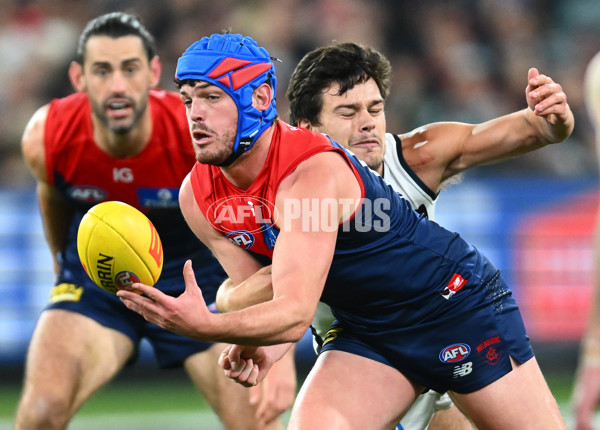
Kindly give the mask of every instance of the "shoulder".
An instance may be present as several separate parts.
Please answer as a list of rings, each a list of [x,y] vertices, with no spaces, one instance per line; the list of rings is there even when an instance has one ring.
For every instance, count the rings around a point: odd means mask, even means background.
[[[281,134],[282,138],[290,140],[298,139],[296,140],[311,140],[318,141],[330,144],[330,140],[325,134],[309,130],[305,128],[293,126],[279,119],[276,125],[279,130]]]
[[[286,177],[282,180],[277,192],[287,192],[294,189],[298,184],[304,184],[307,190],[312,190],[326,187],[336,183],[342,184],[356,180],[348,157],[340,150],[330,150],[332,151],[319,152],[309,156],[299,162],[293,171]]]
[[[186,175],[186,176],[182,182],[180,189],[179,196],[179,201],[182,211],[188,210],[190,205],[190,204],[194,202],[193,191],[191,181],[191,177],[192,171]]]
[[[166,128],[176,128],[181,133],[183,132],[185,136],[189,136],[189,132],[185,108],[178,93],[159,89],[152,89],[149,94],[149,104],[151,108],[153,120],[162,124]]]
[[[89,99],[87,94],[83,92],[77,92],[61,98],[57,98],[51,101],[48,105],[52,112],[57,111],[61,112],[67,110],[71,110],[75,112],[79,112],[84,105],[89,104]]]
[[[184,111],[184,106],[178,93],[173,91],[169,91],[162,89],[151,89],[149,95],[150,103],[164,106],[169,109],[174,109]]]
[[[48,115],[49,105],[44,105],[35,112],[27,124],[22,137],[21,146],[23,156],[27,164],[36,178],[40,180],[46,180],[44,137],[46,120]]]

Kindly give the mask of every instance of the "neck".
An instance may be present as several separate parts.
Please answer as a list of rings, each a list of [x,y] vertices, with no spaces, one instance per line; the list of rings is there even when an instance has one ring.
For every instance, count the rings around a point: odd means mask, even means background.
[[[234,185],[239,188],[244,190],[248,189],[259,174],[263,167],[267,158],[274,130],[274,124],[265,130],[250,149],[229,166],[225,167],[221,167],[224,176]]]

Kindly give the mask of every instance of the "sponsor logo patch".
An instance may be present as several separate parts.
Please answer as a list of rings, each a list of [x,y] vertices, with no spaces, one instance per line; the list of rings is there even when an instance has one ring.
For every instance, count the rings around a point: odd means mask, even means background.
[[[450,281],[447,285],[443,292],[440,293],[443,298],[448,299],[458,292],[458,291],[469,281],[457,273],[455,273]]]
[[[53,287],[50,293],[50,303],[55,303],[67,301],[74,302],[78,302],[80,299],[83,292],[83,287],[78,286],[74,284],[66,283],[62,283]]]
[[[140,205],[147,208],[175,208],[179,207],[178,198],[179,192],[179,188],[138,188],[137,192]]]
[[[274,249],[275,244],[280,230],[276,230],[272,225],[266,225],[263,230],[262,232],[265,243],[269,249]]]
[[[465,359],[470,355],[471,349],[469,345],[462,343],[456,343],[446,347],[440,352],[439,357],[440,360],[445,363],[456,363],[461,361]]]

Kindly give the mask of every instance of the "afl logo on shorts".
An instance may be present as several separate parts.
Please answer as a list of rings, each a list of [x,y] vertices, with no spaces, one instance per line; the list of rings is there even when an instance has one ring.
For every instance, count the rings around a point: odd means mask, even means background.
[[[461,361],[468,357],[471,351],[469,345],[462,343],[456,343],[446,347],[440,352],[439,357],[442,362],[447,363],[456,363]]]
[[[139,283],[140,281],[138,276],[132,272],[128,271],[122,271],[117,274],[115,278],[115,282],[116,286],[120,289],[126,287],[130,287],[134,283]]]
[[[254,236],[250,232],[243,230],[237,230],[227,234],[226,236],[230,241],[244,249],[248,249],[251,248],[255,241]]]

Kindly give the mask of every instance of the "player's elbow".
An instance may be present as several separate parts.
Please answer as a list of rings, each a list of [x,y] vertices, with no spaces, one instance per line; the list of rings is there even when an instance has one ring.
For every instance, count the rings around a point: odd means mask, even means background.
[[[304,310],[298,310],[298,311],[291,320],[294,323],[290,324],[290,329],[288,330],[289,342],[296,342],[300,340],[304,335],[309,328],[311,324],[312,320],[312,313],[308,312],[304,312]]]
[[[288,332],[288,338],[289,336],[288,342],[293,343],[298,342],[304,335],[309,328],[310,326],[310,321],[306,324],[303,322],[292,327]]]

